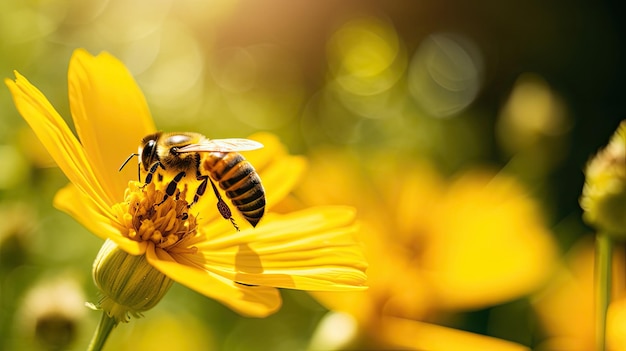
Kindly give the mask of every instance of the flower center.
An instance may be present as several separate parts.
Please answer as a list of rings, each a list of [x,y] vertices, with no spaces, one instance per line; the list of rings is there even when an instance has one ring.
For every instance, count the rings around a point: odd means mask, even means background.
[[[156,246],[165,250],[169,250],[179,245],[184,238],[194,236],[197,228],[195,215],[189,213],[189,206],[186,200],[187,186],[183,186],[181,190],[177,189],[173,195],[165,197],[165,192],[155,186],[154,182],[144,186],[139,182],[131,181],[125,193],[125,201],[112,206],[117,218],[122,225],[122,234],[130,239],[137,241],[152,241]]]

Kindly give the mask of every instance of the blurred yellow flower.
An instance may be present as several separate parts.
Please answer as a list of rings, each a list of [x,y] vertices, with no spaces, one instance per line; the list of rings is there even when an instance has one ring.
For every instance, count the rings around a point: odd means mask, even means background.
[[[360,247],[352,238],[356,229],[354,209],[342,206],[321,206],[286,214],[271,213],[271,209],[289,192],[304,170],[304,159],[289,155],[274,135],[258,134],[250,137],[266,145],[264,149],[246,153],[246,157],[256,168],[265,185],[269,212],[257,228],[247,226],[237,233],[228,221],[223,221],[206,196],[187,211],[185,197],[172,196],[166,203],[156,206],[157,198],[165,185],[157,180],[145,187],[133,180],[138,176],[132,166],[118,173],[121,162],[134,150],[145,135],[156,131],[143,95],[125,66],[107,52],[94,57],[83,50],[76,50],[71,60],[68,73],[70,106],[78,140],[42,93],[17,72],[15,80],[6,80],[18,109],[71,183],[56,194],[54,205],[71,215],[93,233],[108,241],[103,249],[122,250],[126,256],[112,255],[124,262],[142,263],[129,257],[139,257],[159,272],[171,279],[219,301],[245,316],[263,317],[276,311],[282,305],[278,288],[330,291],[364,290],[366,264]],[[114,315],[118,321],[126,319],[128,313],[138,312],[129,305],[127,309]],[[177,194],[185,194],[187,187],[182,186]]]
[[[568,252],[564,263],[557,271],[550,284],[537,295],[533,302],[543,328],[546,333],[546,340],[538,346],[538,350],[555,351],[563,350],[572,351],[593,350],[596,346],[595,340],[594,315],[596,311],[595,307],[594,266],[595,259],[594,242],[588,238],[583,238]],[[608,350],[615,351],[626,350],[626,283],[625,274],[626,258],[621,250],[615,250],[613,260],[612,299],[608,312],[606,341]]]
[[[462,349],[523,349],[521,345],[417,321],[442,322],[447,312],[482,308],[506,302],[533,292],[545,282],[553,268],[556,256],[556,247],[541,219],[538,207],[513,178],[484,171],[466,172],[450,183],[446,182],[430,165],[381,154],[370,154],[365,162],[332,149],[312,157],[311,169],[295,196],[306,205],[338,201],[356,206],[362,223],[360,234],[370,266],[368,270],[368,291],[344,294],[318,293],[312,294],[329,309],[350,314],[376,345],[433,350],[453,349],[462,340],[468,340]],[[321,185],[314,181],[321,178],[327,180]],[[415,334],[405,334],[413,328]]]

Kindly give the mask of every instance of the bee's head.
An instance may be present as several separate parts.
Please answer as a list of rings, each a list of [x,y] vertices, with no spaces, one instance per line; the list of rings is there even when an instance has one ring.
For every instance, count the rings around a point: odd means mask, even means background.
[[[140,159],[142,165],[145,171],[148,171],[149,169],[155,161],[159,160],[157,149],[158,141],[162,134],[162,132],[156,132],[158,133],[151,134],[144,137],[140,146],[138,152]]]

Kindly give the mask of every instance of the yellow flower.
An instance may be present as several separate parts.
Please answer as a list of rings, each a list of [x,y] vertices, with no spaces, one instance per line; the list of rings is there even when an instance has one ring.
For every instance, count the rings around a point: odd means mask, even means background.
[[[289,155],[276,138],[268,134],[258,134],[250,137],[266,145],[263,149],[245,153],[246,158],[254,165],[265,186],[269,211],[256,228],[246,226],[242,217],[235,217],[242,230],[236,232],[230,222],[220,218],[209,193],[187,211],[187,185],[181,185],[176,195],[160,205],[164,183],[157,180],[145,187],[136,181],[136,169],[129,167],[118,173],[120,164],[138,145],[145,135],[156,131],[142,93],[122,63],[108,53],[93,56],[82,50],[76,50],[71,60],[68,73],[70,106],[78,139],[40,91],[16,71],[16,80],[6,80],[18,109],[71,183],[57,193],[54,203],[57,208],[68,213],[100,238],[111,240],[108,245],[129,255],[145,257],[147,263],[168,278],[221,302],[243,315],[261,317],[275,312],[282,304],[278,288],[328,291],[365,290],[365,262],[359,246],[352,237],[356,229],[354,209],[342,206],[315,207],[287,214],[272,213],[272,208],[287,195],[303,171],[305,164],[302,158]],[[142,310],[129,308],[115,315],[118,321],[126,319],[126,314]]]
[[[436,324],[446,322],[446,316],[455,311],[465,311],[497,305],[526,295],[536,290],[546,281],[555,263],[556,247],[541,219],[538,208],[513,178],[486,171],[465,172],[451,182],[445,181],[428,163],[405,160],[396,155],[392,158],[383,153],[370,153],[364,162],[332,149],[312,157],[311,169],[295,196],[307,205],[339,201],[356,206],[362,226],[360,233],[368,263],[368,291],[342,294],[328,293],[312,293],[328,309],[352,315],[362,334],[369,338],[368,343],[383,348],[403,348],[431,350],[525,349],[520,345],[479,335],[459,331]],[[314,179],[322,176],[327,180],[324,186],[313,184]],[[332,171],[340,167],[342,172]]]

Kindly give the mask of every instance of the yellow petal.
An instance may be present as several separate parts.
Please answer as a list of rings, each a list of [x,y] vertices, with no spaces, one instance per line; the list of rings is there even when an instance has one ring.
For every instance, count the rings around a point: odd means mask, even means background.
[[[494,176],[487,173],[473,172],[463,176],[452,185],[437,211],[433,211],[433,227],[423,261],[430,271],[438,299],[446,308],[478,308],[506,301],[534,291],[544,283],[555,267],[557,252],[552,235],[542,221],[539,209],[529,196],[514,179],[503,175]]]
[[[119,167],[130,154],[136,152],[138,146],[144,136],[156,130],[143,95],[132,76],[120,61],[106,52],[93,56],[81,48],[74,52],[70,63],[68,77],[70,106],[76,130],[95,173],[110,198],[122,199],[128,180],[136,178],[137,171],[132,164],[121,172],[118,172]]]
[[[626,297],[622,297],[622,298],[611,303],[608,313],[607,320],[607,339],[608,349],[613,350],[626,349]]]
[[[330,291],[357,290],[365,289],[366,276],[364,272],[367,266],[360,247],[353,238],[356,228],[354,221],[355,214],[353,208],[337,206],[311,208],[286,215],[270,214],[263,224],[254,229],[245,230],[221,237],[214,237],[206,242],[195,244],[203,258],[195,260],[197,264],[226,278],[248,284],[307,290]]]
[[[236,283],[207,271],[176,262],[167,252],[159,249],[155,250],[154,245],[149,245],[146,254],[147,259],[150,264],[173,280],[211,298],[215,299],[244,316],[253,317],[264,317],[276,312],[280,307],[282,302],[278,290],[274,288],[261,286],[248,286]]]
[[[392,346],[399,349],[405,349],[441,351],[449,350],[480,351],[486,350],[501,351],[519,351],[530,350],[528,347],[508,341],[482,335],[431,324],[399,318],[386,317],[380,325],[382,327],[377,333]]]
[[[92,199],[102,213],[106,213],[108,208],[115,202],[102,188],[92,168],[82,147],[65,122],[41,92],[36,88],[24,77],[15,71],[16,81],[4,80],[13,95],[14,102],[19,112],[28,123],[52,157],[71,182]]]
[[[277,160],[266,167],[263,170],[259,175],[261,177],[263,185],[266,191],[266,197],[267,209],[270,210],[293,190],[299,181],[306,167],[306,160],[302,157],[292,156],[288,156]]]
[[[80,223],[91,232],[103,239],[110,239],[116,243],[121,249],[132,255],[139,255],[144,253],[146,249],[146,242],[139,242],[131,240],[121,235],[119,228],[111,217],[106,216],[99,212],[91,198],[85,195],[72,184],[68,184],[67,186],[59,190],[54,199],[54,206],[67,213]]]

